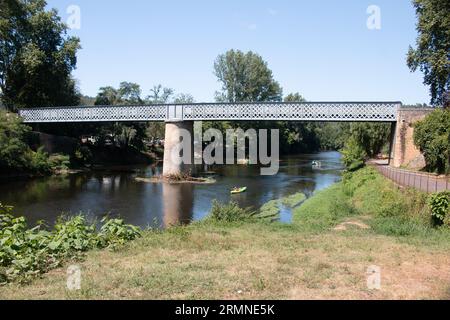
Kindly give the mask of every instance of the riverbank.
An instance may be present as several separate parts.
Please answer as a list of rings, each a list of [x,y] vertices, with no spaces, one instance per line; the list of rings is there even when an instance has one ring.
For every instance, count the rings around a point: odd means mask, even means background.
[[[431,228],[424,194],[410,190],[401,190],[372,169],[368,168],[359,171],[330,188],[318,193],[294,210],[294,220],[292,224],[271,223],[260,221],[225,223],[209,220],[182,227],[175,227],[165,231],[145,231],[142,237],[113,252],[106,250],[91,251],[80,265],[82,269],[82,290],[75,292],[66,291],[66,269],[54,270],[29,285],[23,286],[12,284],[0,288],[0,298],[7,299],[300,299],[450,299],[450,275],[447,268],[450,263],[450,230]],[[373,265],[381,267],[381,290],[370,291],[367,287],[367,268]]]

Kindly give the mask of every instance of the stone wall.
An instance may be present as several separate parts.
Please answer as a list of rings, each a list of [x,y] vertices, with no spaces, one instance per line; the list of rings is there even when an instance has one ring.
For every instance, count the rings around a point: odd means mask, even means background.
[[[394,148],[393,167],[406,167],[412,169],[421,169],[426,166],[424,157],[419,150],[415,147],[413,138],[414,130],[414,123],[423,119],[435,109],[430,108],[424,109],[413,108],[409,109],[404,108],[399,110],[399,119],[397,123],[394,144]]]

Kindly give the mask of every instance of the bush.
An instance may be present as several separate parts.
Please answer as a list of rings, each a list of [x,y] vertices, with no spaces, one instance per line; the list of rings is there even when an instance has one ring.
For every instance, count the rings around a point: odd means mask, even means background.
[[[423,120],[417,123],[416,122],[414,133],[414,143],[422,152],[425,158],[428,170],[432,172],[443,173],[450,173],[450,110],[446,110],[438,109],[431,113]]]
[[[36,152],[32,151],[26,142],[30,132],[30,128],[27,126],[22,124],[20,119],[17,115],[0,111],[0,172],[12,173],[23,173],[46,174],[51,172],[51,164],[48,155],[41,148]]]
[[[17,115],[4,112],[5,111],[0,111],[0,171],[7,172],[14,170],[23,171],[27,170],[31,161],[31,151],[25,141],[26,136],[29,132],[30,128],[21,124],[21,120]]]
[[[37,152],[34,152],[30,151],[31,153],[31,162],[29,168],[33,173],[43,174],[47,174],[51,172],[52,170],[52,165],[49,159],[49,157],[47,153],[43,151],[43,148],[39,148]]]
[[[431,195],[429,200],[429,204],[431,211],[432,218],[435,225],[441,225],[449,221],[450,213],[450,194],[449,190],[444,192],[438,193]]]
[[[138,228],[124,223],[123,220],[117,219],[111,220],[106,218],[102,220],[103,225],[98,233],[93,224],[89,224],[84,216],[80,215],[69,218],[60,218],[51,231],[44,230],[42,224],[28,230],[26,221],[23,217],[15,218],[12,213],[14,208],[0,205],[0,283],[15,280],[26,281],[35,276],[59,266],[67,259],[79,258],[82,253],[92,249],[109,247],[114,248],[140,236]]]
[[[70,156],[62,154],[52,154],[49,159],[49,163],[52,169],[55,170],[65,170],[69,169],[70,165]]]
[[[104,247],[108,246],[114,248],[122,245],[129,241],[133,240],[140,236],[140,232],[138,227],[130,225],[125,224],[122,219],[113,219],[104,218],[102,221],[103,225],[100,230],[99,237],[102,246]]]
[[[222,222],[231,222],[246,221],[251,220],[255,218],[256,212],[255,212],[248,208],[244,209],[239,207],[236,203],[232,202],[228,204],[221,204],[214,199],[212,208],[210,214],[211,219]]]
[[[345,166],[348,171],[352,172],[364,167],[365,158],[368,156],[365,150],[357,141],[355,137],[350,137],[348,141],[346,142],[344,147],[341,152],[342,152],[342,160]]]
[[[88,146],[78,146],[74,154],[71,162],[78,166],[85,166],[91,164],[93,158],[93,154]]]

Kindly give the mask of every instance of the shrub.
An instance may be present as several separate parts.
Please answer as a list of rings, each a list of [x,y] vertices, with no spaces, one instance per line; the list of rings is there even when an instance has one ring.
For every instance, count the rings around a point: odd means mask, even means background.
[[[32,277],[59,266],[67,259],[79,258],[82,253],[91,249],[111,247],[116,248],[128,241],[136,239],[140,234],[138,228],[125,224],[123,220],[106,218],[102,220],[103,225],[98,233],[93,224],[89,224],[84,216],[80,215],[69,218],[60,218],[51,231],[43,230],[42,224],[28,230],[26,221],[23,217],[15,218],[12,214],[13,208],[0,204],[0,283],[16,280],[27,281]]]
[[[69,169],[70,165],[70,156],[62,154],[52,154],[49,159],[49,163],[52,169],[55,170],[65,170]]]
[[[429,204],[431,211],[432,218],[435,225],[441,225],[449,221],[448,219],[450,216],[450,191],[444,191],[446,192],[437,193],[430,196],[429,200]]]
[[[235,202],[231,202],[228,204],[220,204],[218,201],[214,200],[210,215],[211,218],[216,221],[226,222],[230,222],[247,221],[255,218],[256,212],[248,208],[244,209],[239,207]]]
[[[125,242],[133,240],[137,238],[141,235],[138,227],[130,225],[125,224],[123,220],[119,219],[111,219],[105,218],[101,220],[104,223],[100,230],[99,237],[100,242],[102,247],[108,246],[112,248],[125,244]]]
[[[348,141],[346,142],[344,147],[341,152],[342,152],[342,160],[347,170],[351,172],[359,169],[363,167],[365,159],[367,156],[367,154],[363,147],[357,142],[356,138],[350,137]]]
[[[416,123],[414,133],[414,143],[422,152],[425,158],[428,170],[433,172],[442,173],[450,173],[450,110],[446,110],[438,109],[431,113],[423,120]]]
[[[47,153],[42,149],[44,148],[40,148],[35,152],[30,151],[31,153],[31,162],[29,168],[33,173],[43,174],[47,174],[51,172],[52,168],[51,162],[49,161],[49,157]]]
[[[78,146],[73,156],[72,161],[75,165],[81,166],[85,166],[86,165],[91,164],[93,158],[93,154],[88,146]]]
[[[31,160],[31,151],[28,146],[24,141],[26,136],[29,132],[30,128],[21,124],[21,120],[17,115],[8,113],[4,111],[0,111],[0,171],[8,172],[12,170],[25,171],[28,167]]]

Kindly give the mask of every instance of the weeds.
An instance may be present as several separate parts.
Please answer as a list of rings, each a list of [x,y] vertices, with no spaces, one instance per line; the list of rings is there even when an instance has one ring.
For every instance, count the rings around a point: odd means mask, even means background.
[[[0,283],[16,280],[21,282],[29,280],[35,276],[46,272],[61,265],[66,260],[79,258],[83,252],[93,249],[109,247],[113,249],[141,235],[137,227],[124,224],[121,219],[104,219],[100,232],[97,232],[95,226],[88,223],[83,215],[67,218],[60,218],[52,230],[47,232],[41,224],[28,230],[25,218],[17,218],[12,215],[13,207],[0,205]]]

